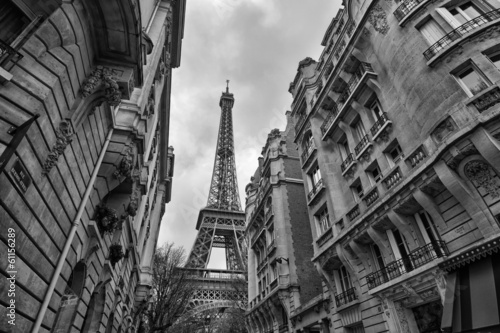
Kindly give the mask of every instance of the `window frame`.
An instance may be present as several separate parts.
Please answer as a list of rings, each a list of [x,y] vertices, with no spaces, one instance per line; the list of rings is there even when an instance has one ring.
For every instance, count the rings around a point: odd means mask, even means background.
[[[456,69],[451,73],[459,85],[469,97],[473,97],[479,94],[486,89],[491,86],[491,83],[481,70],[471,61],[467,61],[467,62],[463,64]],[[480,79],[481,79],[485,85],[485,87],[479,91],[475,93],[471,90],[460,76],[461,75],[470,70],[477,74]]]

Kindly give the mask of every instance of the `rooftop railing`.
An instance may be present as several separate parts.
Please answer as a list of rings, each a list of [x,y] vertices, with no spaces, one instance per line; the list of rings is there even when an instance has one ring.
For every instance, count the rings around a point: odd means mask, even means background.
[[[426,264],[438,258],[445,256],[449,254],[446,244],[442,241],[436,241],[419,248],[411,252],[407,257],[394,261],[387,265],[383,269],[367,275],[366,277],[369,289],[372,289],[382,284],[390,281],[402,275]]]
[[[483,25],[495,20],[500,19],[500,9],[496,9],[475,18],[469,21],[448,33],[427,49],[424,53],[425,58],[429,60],[455,41],[463,37],[472,31],[478,28]]]

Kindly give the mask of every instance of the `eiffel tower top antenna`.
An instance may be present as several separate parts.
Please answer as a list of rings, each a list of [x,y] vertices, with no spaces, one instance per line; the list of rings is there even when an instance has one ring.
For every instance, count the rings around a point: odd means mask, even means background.
[[[229,84],[230,80],[226,80],[227,84],[226,91],[226,93],[229,93]]]

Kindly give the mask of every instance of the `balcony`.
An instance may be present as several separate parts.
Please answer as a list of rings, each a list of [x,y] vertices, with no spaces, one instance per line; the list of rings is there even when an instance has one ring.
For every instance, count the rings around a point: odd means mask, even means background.
[[[356,217],[357,217],[361,214],[360,213],[359,205],[356,205],[353,209],[346,214],[346,215],[351,223]]]
[[[328,119],[323,123],[322,128],[323,136],[322,140],[325,141],[327,136],[332,132],[335,126],[336,120],[340,118],[347,109],[346,105],[349,105],[351,101],[359,92],[362,85],[369,77],[376,77],[376,74],[370,64],[364,62],[360,62],[359,65],[343,90],[340,94],[336,101],[336,106],[338,111],[333,115],[333,119]]]
[[[388,190],[392,188],[402,180],[402,175],[400,170],[398,166],[396,169],[389,173],[389,174],[383,181],[384,184]]]
[[[319,179],[308,194],[307,196],[308,200],[308,203],[311,204],[313,200],[324,188],[323,179]]]
[[[265,220],[266,222],[270,220],[270,219],[273,215],[273,211],[272,209],[268,209],[265,213]]]
[[[349,289],[343,293],[339,294],[335,294],[335,298],[336,306],[339,307],[346,305],[358,299],[356,294],[354,286],[353,288]]]
[[[274,290],[278,285],[278,280],[277,278],[273,280],[270,284],[270,290]]]
[[[275,241],[273,238],[270,243],[267,247],[267,250],[268,256],[272,254],[272,253],[276,248]]]
[[[379,197],[378,187],[374,187],[371,191],[366,194],[363,199],[368,207],[370,207]]]
[[[423,146],[419,146],[415,151],[410,154],[406,161],[407,161],[408,164],[410,164],[411,168],[414,168],[427,157]]]
[[[397,20],[400,22],[416,7],[421,3],[425,1],[426,0],[406,0],[401,3],[401,4],[393,13]]]
[[[305,148],[301,156],[302,162],[302,167],[304,167],[307,163],[309,160],[309,159],[313,154],[313,153],[316,149],[315,145],[316,144],[312,143],[307,147]]]
[[[366,134],[355,147],[354,150],[355,155],[357,160],[361,158],[368,160],[369,158],[368,154],[372,151],[368,149],[372,146],[372,144],[369,139],[369,136],[370,135]]]
[[[388,117],[386,112],[383,112],[379,119],[377,120],[370,130],[372,137],[373,141],[376,141],[379,137],[383,139],[384,139],[384,137],[383,133],[386,133],[386,137],[387,135],[387,131],[392,124],[392,120],[391,122]]]
[[[366,275],[369,290],[390,281],[402,275],[426,264],[438,258],[446,256],[449,254],[446,244],[442,241],[437,241],[418,248],[410,253],[407,258],[403,258],[396,261],[392,262],[382,269],[373,273]]]
[[[328,129],[335,119],[338,113],[338,110],[336,102],[332,107],[328,115],[321,126],[321,130],[323,135],[327,132]]]
[[[468,35],[475,30],[479,29],[482,26],[486,25],[491,22],[500,19],[500,9],[496,9],[475,18],[469,21],[448,33],[427,49],[424,53],[424,57],[429,61],[441,52],[450,46],[456,41]]]
[[[355,161],[354,156],[351,152],[347,157],[342,163],[341,166],[342,174],[343,176],[347,174],[350,170],[352,166],[356,163],[356,159]],[[352,176],[351,174],[350,176]]]

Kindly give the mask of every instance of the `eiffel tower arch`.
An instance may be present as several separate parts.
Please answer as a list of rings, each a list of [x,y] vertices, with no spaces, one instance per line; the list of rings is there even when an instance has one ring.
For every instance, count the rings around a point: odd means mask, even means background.
[[[190,275],[196,286],[196,290],[187,310],[192,314],[201,313],[205,311],[228,307],[245,308],[247,303],[247,287],[245,275],[246,267],[246,247],[244,239],[245,225],[245,214],[242,210],[238,191],[234,151],[234,146],[232,120],[232,108],[234,104],[233,95],[227,87],[220,100],[221,116],[214,165],[207,206],[200,210],[196,227],[198,233],[184,269],[189,271]],[[209,269],[208,265],[213,248],[221,248],[225,249],[226,269]]]

